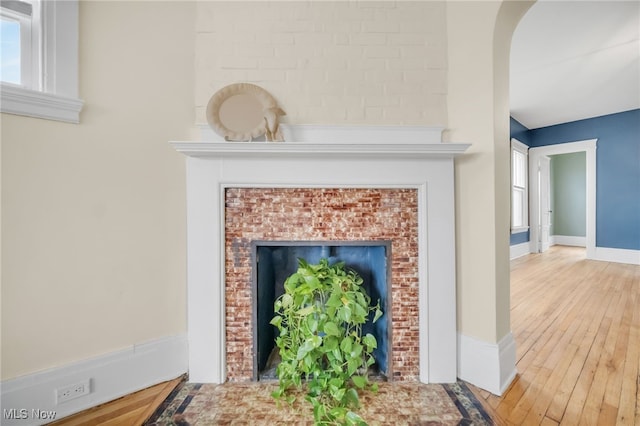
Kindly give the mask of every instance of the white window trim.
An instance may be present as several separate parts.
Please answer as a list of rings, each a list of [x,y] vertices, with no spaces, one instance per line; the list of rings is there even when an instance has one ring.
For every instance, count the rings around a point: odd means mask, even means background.
[[[40,70],[41,56],[40,52],[41,34],[41,22],[40,1],[25,2],[20,0],[3,2],[1,15],[2,13],[3,18],[19,23],[20,29],[20,58],[21,62],[20,71],[21,86],[28,88],[41,88],[41,74]]]
[[[79,123],[79,115],[84,102],[78,98],[78,29],[79,23],[78,0],[68,0],[66,1],[45,1],[41,3],[43,27],[42,35],[43,39],[43,91],[29,89],[9,83],[0,83],[1,102],[0,103],[0,112],[74,123]]]
[[[511,229],[511,234],[515,234],[525,232],[529,230],[529,218],[528,207],[529,189],[528,174],[529,176],[528,170],[525,173],[525,185],[524,204],[523,209],[526,213],[527,211],[525,225],[516,227],[512,226]],[[511,154],[510,158],[513,159],[513,150],[517,151],[521,153],[526,156],[525,164],[528,169],[528,153],[529,147],[525,144],[521,142],[514,138],[511,138]],[[511,182],[511,205],[511,209],[513,209],[513,182]],[[511,167],[511,178],[513,178],[513,164]]]

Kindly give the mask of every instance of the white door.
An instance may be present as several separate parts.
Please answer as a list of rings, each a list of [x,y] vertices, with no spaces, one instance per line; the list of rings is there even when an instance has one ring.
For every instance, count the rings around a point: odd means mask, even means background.
[[[538,224],[539,230],[538,234],[539,238],[539,252],[544,252],[549,248],[550,242],[551,215],[550,188],[550,158],[547,156],[540,157],[538,170],[539,206],[539,222]]]

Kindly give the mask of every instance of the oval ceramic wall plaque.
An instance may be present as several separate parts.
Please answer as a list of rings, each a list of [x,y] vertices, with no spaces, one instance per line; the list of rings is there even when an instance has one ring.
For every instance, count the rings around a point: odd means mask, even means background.
[[[274,98],[265,90],[258,86],[247,83],[237,83],[224,87],[214,94],[208,102],[206,114],[208,123],[214,131],[228,141],[250,141],[265,135],[268,141],[283,141],[277,118],[285,113],[278,106]]]

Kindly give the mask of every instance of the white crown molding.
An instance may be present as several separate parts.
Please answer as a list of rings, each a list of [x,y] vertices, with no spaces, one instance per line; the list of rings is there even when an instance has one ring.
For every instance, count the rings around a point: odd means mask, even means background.
[[[38,425],[43,423],[42,419],[37,419],[36,412],[55,413],[55,420],[59,419],[162,382],[173,379],[187,372],[188,366],[188,353],[187,336],[182,334],[135,345],[128,348],[44,371],[8,380],[2,381],[1,405],[3,410],[2,425]],[[87,395],[56,405],[55,397],[57,388],[81,382],[89,379],[91,392]],[[3,414],[9,410],[18,410],[12,412],[26,418],[9,419]]]
[[[0,112],[6,113],[73,123],[79,123],[79,115],[83,105],[83,101],[79,99],[71,98],[54,94],[31,90],[9,84],[3,83],[0,85],[1,93]]]

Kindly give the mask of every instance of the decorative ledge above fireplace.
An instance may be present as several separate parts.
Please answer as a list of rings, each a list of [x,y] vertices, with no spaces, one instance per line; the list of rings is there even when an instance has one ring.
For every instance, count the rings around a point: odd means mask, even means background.
[[[246,268],[234,257],[238,252],[235,241],[254,238],[255,234],[233,237],[227,234],[226,222],[248,220],[247,229],[261,217],[227,209],[227,193],[236,189],[258,189],[257,193],[236,191],[236,195],[255,197],[253,206],[267,203],[286,213],[282,216],[293,218],[297,230],[291,231],[293,225],[275,229],[269,238],[287,240],[392,240],[395,233],[375,231],[405,224],[409,211],[414,213],[416,252],[402,250],[406,243],[398,239],[391,251],[398,256],[399,268],[392,267],[391,283],[405,278],[394,276],[396,269],[416,277],[414,287],[392,287],[394,342],[392,371],[403,372],[399,379],[426,382],[452,382],[456,380],[457,356],[455,273],[454,157],[464,152],[470,145],[439,143],[416,143],[416,127],[410,128],[412,143],[403,143],[403,128],[384,128],[383,135],[391,141],[375,140],[375,128],[367,127],[363,133],[346,132],[350,139],[332,143],[331,132],[324,129],[321,138],[329,142],[242,143],[234,142],[171,142],[175,149],[187,156],[187,217],[189,377],[194,382],[222,383],[227,380],[246,380],[246,374],[236,373],[235,366],[245,356],[251,365],[255,349],[250,338],[240,347],[226,336],[244,327],[251,328],[251,316],[230,316],[229,312],[245,308],[244,299],[231,297],[238,294],[251,300],[251,280],[237,279]],[[279,196],[277,189],[304,190],[303,200],[286,206],[288,195]],[[350,219],[357,217],[373,223],[366,232],[350,232]],[[412,195],[415,202],[405,200],[405,195],[386,197],[394,190]],[[335,227],[323,225],[333,217],[337,218]],[[417,365],[413,368],[405,363],[414,359]],[[268,201],[261,199],[263,192],[270,194]],[[255,212],[256,207],[247,207],[246,212]]]

